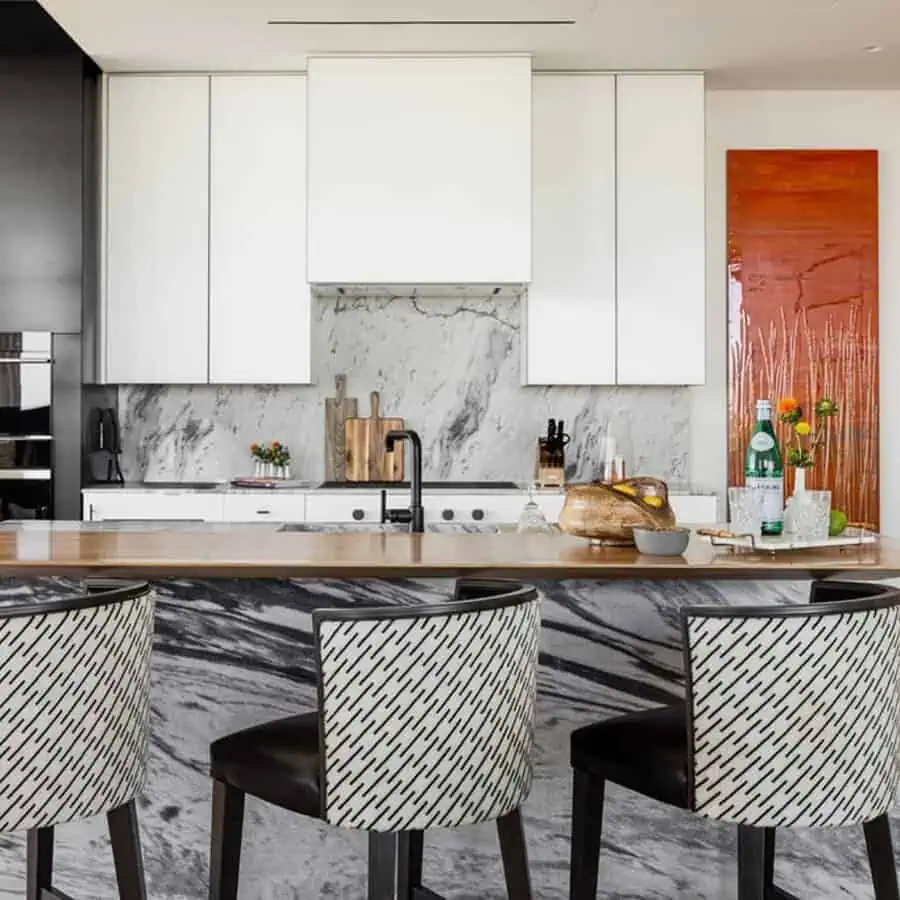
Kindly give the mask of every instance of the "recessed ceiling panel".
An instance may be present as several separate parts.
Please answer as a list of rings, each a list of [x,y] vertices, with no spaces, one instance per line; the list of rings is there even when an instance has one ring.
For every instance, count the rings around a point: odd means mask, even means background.
[[[746,87],[900,87],[900,0],[586,0],[41,0],[63,27],[106,71],[258,71],[303,70],[310,53],[528,52],[538,69],[678,69],[707,71],[710,84]],[[314,23],[303,25],[269,25],[270,20]],[[870,44],[884,47],[880,54],[865,53]]]

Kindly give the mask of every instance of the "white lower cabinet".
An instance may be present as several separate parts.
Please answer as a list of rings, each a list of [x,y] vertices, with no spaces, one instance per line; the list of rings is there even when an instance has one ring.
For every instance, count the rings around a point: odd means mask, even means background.
[[[117,520],[122,521],[163,521],[167,520],[209,522],[218,522],[222,520],[224,495],[213,492],[199,492],[133,491],[104,490],[100,491],[88,491],[83,494],[83,519],[87,521]]]
[[[306,513],[306,495],[299,492],[258,491],[253,493],[241,494],[228,494],[224,495],[223,519],[227,522],[304,522]]]
[[[492,525],[517,522],[526,501],[525,494],[512,492],[499,493],[457,494],[449,492],[442,491],[431,494],[426,493],[423,498],[426,525],[453,524]]]
[[[363,524],[375,525],[381,522],[381,493],[377,490],[341,490],[332,492],[318,491],[307,494],[306,521],[310,523]],[[392,491],[387,494],[387,508],[407,508],[409,504],[409,491]]]
[[[249,493],[221,493],[212,491],[118,490],[88,490],[83,493],[83,519],[89,521],[184,521],[250,523],[258,522],[287,523],[379,525],[381,520],[381,492],[377,490],[314,491],[307,493],[295,491],[261,491]],[[496,526],[517,524],[528,499],[525,491],[462,493],[435,491],[423,494],[426,525],[454,525]],[[717,520],[717,499],[715,495],[671,495],[669,501],[679,524],[714,524]],[[565,500],[563,493],[537,493],[534,498],[549,523],[557,522]],[[408,489],[389,491],[386,504],[392,509],[408,509],[410,496]]]

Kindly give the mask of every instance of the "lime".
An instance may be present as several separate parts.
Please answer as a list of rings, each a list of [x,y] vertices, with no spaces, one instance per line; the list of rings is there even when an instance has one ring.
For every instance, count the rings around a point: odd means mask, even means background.
[[[840,536],[846,528],[848,523],[848,517],[842,510],[833,509],[830,514],[829,531],[829,536]]]

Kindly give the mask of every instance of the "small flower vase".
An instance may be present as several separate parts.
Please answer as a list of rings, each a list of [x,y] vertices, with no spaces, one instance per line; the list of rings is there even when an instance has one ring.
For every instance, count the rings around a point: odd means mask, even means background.
[[[806,469],[802,467],[795,468],[795,477],[793,494],[788,500],[785,509],[783,530],[785,534],[795,534],[797,529],[795,512],[798,506],[803,503],[803,496],[806,490],[805,477]]]
[[[254,457],[254,477],[261,478],[264,476],[264,465],[263,461],[258,458]]]

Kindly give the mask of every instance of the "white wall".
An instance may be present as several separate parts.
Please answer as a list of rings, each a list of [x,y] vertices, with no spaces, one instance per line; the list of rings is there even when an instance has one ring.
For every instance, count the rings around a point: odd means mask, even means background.
[[[880,260],[879,276],[881,411],[881,523],[883,533],[900,537],[900,91],[721,91],[707,94],[707,243],[708,247],[707,310],[707,386],[691,389],[691,484],[722,493],[727,485],[727,422],[726,181],[726,149],[778,148],[791,149],[830,148],[879,150]]]

